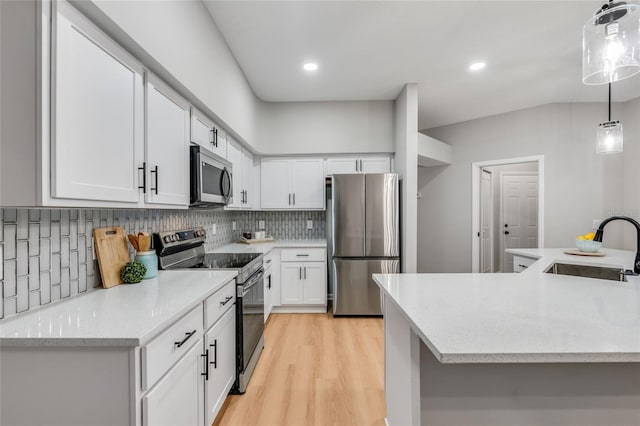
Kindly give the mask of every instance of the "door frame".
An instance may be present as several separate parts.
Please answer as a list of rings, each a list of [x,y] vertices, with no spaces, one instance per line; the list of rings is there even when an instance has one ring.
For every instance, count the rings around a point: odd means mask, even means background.
[[[539,248],[544,248],[544,155],[534,155],[534,156],[511,158],[476,162],[472,162],[471,166],[472,186],[472,203],[471,222],[472,254],[471,259],[472,273],[478,273],[480,268],[480,261],[479,257],[480,243],[478,235],[480,231],[480,191],[481,169],[487,167],[532,162],[537,162],[538,166],[538,175],[539,179],[538,188],[538,244]]]
[[[494,221],[495,217],[494,204],[494,183],[493,179],[495,178],[494,173],[484,168],[480,168],[480,174],[484,173],[488,173],[490,177],[490,186],[489,205],[490,211],[489,235],[489,243],[490,247],[489,250],[490,268],[489,272],[491,273],[495,272],[494,263],[495,265],[494,252],[495,247],[494,234]],[[482,230],[482,196],[480,199],[480,211],[479,209],[480,218],[479,229]],[[479,257],[482,257],[482,245],[479,245]],[[482,190],[482,178],[480,184],[480,194]],[[480,240],[482,240],[482,232],[481,231]]]
[[[500,183],[499,218],[500,226],[505,223],[504,214],[504,176],[537,176],[539,186],[540,177],[534,172],[499,172]],[[500,251],[500,271],[504,273],[507,268],[507,264],[505,263],[506,257],[506,251],[504,235],[500,234],[502,235],[498,242]],[[540,213],[538,210],[538,218],[540,217]],[[538,197],[541,195],[538,193]]]

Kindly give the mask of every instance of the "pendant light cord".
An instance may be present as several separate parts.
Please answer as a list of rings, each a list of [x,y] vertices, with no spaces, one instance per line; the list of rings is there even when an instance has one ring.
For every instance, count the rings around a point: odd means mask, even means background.
[[[608,121],[611,122],[611,91],[612,93],[611,83],[609,83],[609,87],[608,88],[609,92],[608,99]]]

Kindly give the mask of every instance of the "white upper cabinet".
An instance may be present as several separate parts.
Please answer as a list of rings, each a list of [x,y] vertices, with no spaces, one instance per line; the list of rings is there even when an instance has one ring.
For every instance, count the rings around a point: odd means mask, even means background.
[[[316,159],[295,159],[290,162],[290,186],[292,194],[292,200],[293,208],[298,209],[323,209],[325,206],[325,190],[324,167],[322,160]]]
[[[355,157],[350,158],[327,158],[327,175],[338,174],[353,174],[358,173],[359,165],[359,159]]]
[[[108,38],[66,2],[57,2],[56,41],[54,48],[54,67],[52,71],[52,96],[51,195],[57,198],[139,203],[138,165],[141,161],[144,132],[144,91],[142,66]]]
[[[225,207],[235,209],[241,208],[248,209],[252,208],[253,180],[253,155],[245,149],[237,142],[230,137],[227,138],[227,160],[231,162],[233,166],[233,194],[232,201]]]
[[[189,138],[189,104],[182,98],[156,78],[149,75],[147,83],[147,119],[146,160],[142,172],[146,174],[144,182],[145,203],[171,204],[185,206],[189,205],[189,158],[188,154]]]
[[[251,209],[253,206],[254,193],[253,186],[253,155],[249,152],[243,148],[242,153],[242,166],[241,170],[242,176],[242,185],[244,192],[244,201],[243,208]]]
[[[191,110],[191,142],[198,144],[224,158],[227,158],[227,137],[225,132],[221,129],[215,123],[202,113],[193,107]]]
[[[325,209],[325,189],[324,166],[322,159],[286,159],[264,158],[261,163],[261,208],[266,209]]]
[[[289,189],[289,160],[285,159],[262,159],[261,164],[261,184],[260,188],[261,196],[261,208],[266,209],[270,209],[289,208],[291,201],[291,197]]]
[[[391,173],[391,160],[390,156],[363,156],[353,157],[327,158],[327,175],[357,173]]]

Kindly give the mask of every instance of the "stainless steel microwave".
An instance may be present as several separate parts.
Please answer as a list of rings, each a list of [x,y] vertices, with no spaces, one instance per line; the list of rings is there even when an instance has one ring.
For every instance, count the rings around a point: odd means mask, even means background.
[[[201,207],[227,205],[231,200],[233,188],[233,176],[232,165],[229,161],[198,145],[190,145],[190,203],[191,207]]]

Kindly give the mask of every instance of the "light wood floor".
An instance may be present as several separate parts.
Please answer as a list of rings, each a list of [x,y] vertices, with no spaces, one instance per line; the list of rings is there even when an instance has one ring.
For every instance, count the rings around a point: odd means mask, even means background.
[[[272,314],[265,330],[265,348],[245,394],[229,396],[214,425],[219,426],[265,426],[288,425],[292,426],[323,425],[385,426],[383,319],[377,318],[333,318],[331,314]]]

